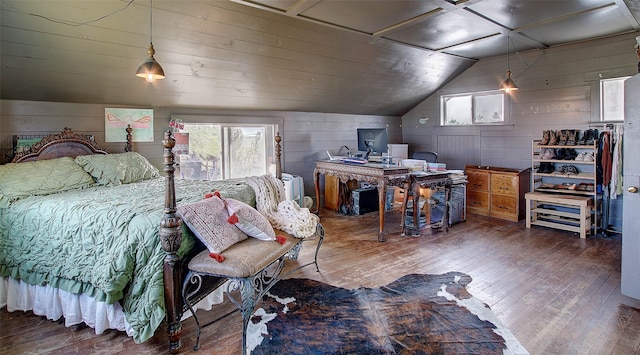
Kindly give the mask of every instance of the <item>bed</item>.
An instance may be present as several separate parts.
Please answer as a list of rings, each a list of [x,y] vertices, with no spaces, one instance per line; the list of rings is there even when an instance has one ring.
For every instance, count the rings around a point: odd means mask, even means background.
[[[24,310],[56,320],[63,316],[67,326],[83,322],[94,328],[98,335],[108,328],[124,331],[138,343],[144,342],[154,334],[166,319],[170,351],[175,352],[180,349],[181,324],[184,308],[180,294],[183,277],[183,263],[204,248],[176,215],[176,204],[200,201],[204,195],[218,190],[224,196],[255,206],[256,198],[254,190],[242,180],[214,181],[174,180],[174,142],[170,132],[165,132],[163,175],[138,153],[131,152],[130,133],[124,153],[111,154],[97,146],[93,140],[66,128],[63,132],[45,137],[31,149],[16,155],[12,163],[0,166],[0,307],[6,306],[8,311]],[[200,306],[204,308],[221,301],[215,293],[202,299]],[[276,136],[276,174],[281,178],[280,157],[280,137]]]

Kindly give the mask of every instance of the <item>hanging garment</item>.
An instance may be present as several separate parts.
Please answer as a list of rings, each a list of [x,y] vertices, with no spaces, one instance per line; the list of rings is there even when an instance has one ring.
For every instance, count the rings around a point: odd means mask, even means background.
[[[609,186],[611,179],[612,158],[610,142],[610,132],[603,132],[601,135],[602,153],[601,157],[602,167],[602,183],[603,187]]]
[[[615,195],[618,196],[623,194],[623,134],[621,131],[618,131],[616,137],[617,135],[616,144],[616,154],[613,161],[616,167],[616,174],[615,174],[617,182],[616,187],[614,191]]]

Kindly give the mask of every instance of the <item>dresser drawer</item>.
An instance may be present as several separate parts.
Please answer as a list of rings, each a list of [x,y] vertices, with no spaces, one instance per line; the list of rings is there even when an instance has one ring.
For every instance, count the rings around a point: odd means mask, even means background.
[[[489,185],[489,174],[486,172],[482,172],[468,171],[466,172],[467,178],[467,189],[477,190],[488,191]]]
[[[491,192],[500,194],[513,195],[517,196],[519,191],[519,180],[517,176],[506,175],[496,174],[491,174]]]
[[[467,190],[467,207],[470,208],[489,210],[489,192],[484,192],[469,190]]]
[[[518,211],[518,199],[515,195],[514,197],[509,196],[497,195],[492,195],[491,200],[491,212],[493,212],[515,215],[517,221]]]

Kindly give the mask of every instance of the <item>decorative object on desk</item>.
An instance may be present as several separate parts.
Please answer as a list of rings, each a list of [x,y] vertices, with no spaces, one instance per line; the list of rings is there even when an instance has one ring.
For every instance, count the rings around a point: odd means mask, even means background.
[[[271,289],[261,308],[255,313],[249,328],[249,343],[254,347],[253,354],[270,354],[281,353],[284,348],[288,354],[385,354],[397,353],[424,354],[438,353],[527,354],[526,350],[513,335],[497,318],[486,304],[469,294],[466,287],[472,280],[470,276],[456,271],[440,275],[409,274],[381,288],[361,288],[349,290],[306,279],[292,279],[282,280]]]
[[[409,168],[413,171],[424,171],[426,162],[424,160],[418,159],[403,159],[399,162],[401,166],[405,166]]]

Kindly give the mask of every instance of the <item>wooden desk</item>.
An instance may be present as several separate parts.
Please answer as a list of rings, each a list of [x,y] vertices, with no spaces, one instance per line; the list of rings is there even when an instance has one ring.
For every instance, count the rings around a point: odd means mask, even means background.
[[[449,177],[449,172],[426,172],[424,173],[413,173],[409,174],[409,185],[412,190],[406,190],[403,201],[402,216],[402,235],[405,235],[409,229],[406,225],[405,221],[406,217],[406,212],[409,195],[408,191],[410,191],[413,199],[413,226],[411,229],[410,234],[414,236],[420,236],[419,218],[420,214],[419,202],[420,196],[420,188],[428,188],[433,190],[439,187],[444,187],[445,191],[445,203],[442,220],[442,231],[448,232],[448,202],[450,202],[452,181]],[[430,216],[427,216],[429,225],[431,223]]]
[[[377,186],[378,191],[379,213],[379,228],[378,241],[382,242],[386,241],[386,237],[384,233],[384,219],[386,200],[386,194],[387,186],[396,186],[401,187],[408,191],[410,185],[409,174],[411,170],[407,167],[393,165],[369,163],[365,164],[354,164],[344,163],[340,161],[330,161],[317,161],[314,171],[314,181],[317,205],[316,214],[320,207],[320,174],[335,176],[339,178],[341,182],[345,183],[353,179],[364,182],[368,182]]]

